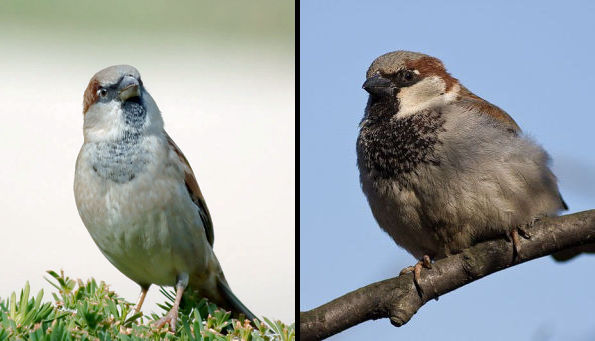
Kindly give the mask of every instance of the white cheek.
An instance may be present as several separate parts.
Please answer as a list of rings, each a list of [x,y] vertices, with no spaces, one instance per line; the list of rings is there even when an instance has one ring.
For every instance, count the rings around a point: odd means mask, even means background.
[[[127,128],[120,102],[116,101],[111,101],[107,103],[95,103],[90,107],[85,115],[83,128],[84,132],[85,142],[95,142],[120,139]],[[143,99],[146,112],[146,120],[144,126],[144,132],[147,134],[160,134],[164,126],[160,111],[152,97],[145,91],[143,94]]]
[[[83,128],[86,142],[117,139],[121,136],[125,123],[123,119],[122,110],[119,102],[111,101],[107,103],[96,103],[91,106],[90,107],[85,115]]]
[[[424,79],[410,87],[400,89],[400,90],[397,96],[399,100],[399,111],[398,116],[403,117],[409,116],[424,110],[443,105],[451,101],[458,89],[458,85],[447,93],[445,93],[446,84],[442,79],[436,76],[432,76]]]

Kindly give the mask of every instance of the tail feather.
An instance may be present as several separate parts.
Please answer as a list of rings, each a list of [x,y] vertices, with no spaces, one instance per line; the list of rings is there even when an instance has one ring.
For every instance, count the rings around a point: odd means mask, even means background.
[[[569,208],[567,204],[562,197],[560,193],[559,192],[559,196],[564,210],[568,210],[568,208]]]
[[[227,284],[224,279],[218,278],[217,283],[218,289],[220,289],[220,293],[223,298],[225,302],[222,302],[224,306],[223,307],[231,310],[233,315],[243,314],[249,319],[253,321],[256,317],[235,295],[231,290]]]
[[[557,261],[561,262],[566,261],[575,257],[578,255],[585,253],[591,254],[595,253],[595,244],[587,244],[578,246],[563,250],[553,254],[553,258]]]

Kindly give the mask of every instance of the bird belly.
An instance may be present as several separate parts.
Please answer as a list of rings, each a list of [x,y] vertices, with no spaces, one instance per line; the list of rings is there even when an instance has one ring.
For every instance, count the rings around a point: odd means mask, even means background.
[[[404,175],[408,186],[401,186],[398,181],[389,179],[371,181],[364,173],[361,181],[373,213],[380,226],[401,246],[418,258],[425,254],[438,258],[459,252],[477,242],[501,236],[515,228],[529,223],[535,218],[556,214],[562,207],[555,178],[547,166],[547,156],[543,150],[528,139],[516,137],[495,146],[492,139],[484,144],[471,140],[475,145],[469,144],[467,149],[461,148],[461,143],[456,144],[457,150],[440,147],[439,152],[442,156],[439,163],[418,166],[413,174]]]
[[[80,215],[92,238],[109,261],[128,277],[140,284],[174,285],[179,274],[204,271],[213,256],[211,246],[207,241],[205,232],[196,205],[192,202],[184,185],[183,178],[177,179],[177,170],[167,165],[156,167],[149,165],[147,171],[124,183],[119,183],[103,177],[94,172],[89,163],[79,162],[75,179],[75,195]]]
[[[373,215],[381,228],[392,237],[395,242],[414,256],[419,259],[427,254],[434,258],[440,249],[439,243],[433,236],[433,230],[428,226],[423,223],[423,218],[419,213],[424,211],[419,199],[414,191],[399,186],[397,182],[389,180],[375,181],[363,174],[360,178],[363,192],[366,196],[372,211]]]

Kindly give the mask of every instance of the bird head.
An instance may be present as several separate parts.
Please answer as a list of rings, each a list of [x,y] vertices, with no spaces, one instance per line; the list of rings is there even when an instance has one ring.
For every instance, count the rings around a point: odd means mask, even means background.
[[[145,88],[137,69],[128,65],[114,65],[99,71],[92,77],[85,91],[83,104],[85,141],[111,141],[121,139],[129,132],[142,133],[159,132],[163,127],[163,123],[159,109],[155,102]]]
[[[452,100],[460,89],[459,81],[448,73],[439,59],[420,53],[405,51],[395,51],[383,55],[375,59],[367,71],[366,80],[362,86],[370,95],[370,103],[383,102],[394,104],[396,112],[391,113],[402,117],[409,116],[421,111],[445,104]]]

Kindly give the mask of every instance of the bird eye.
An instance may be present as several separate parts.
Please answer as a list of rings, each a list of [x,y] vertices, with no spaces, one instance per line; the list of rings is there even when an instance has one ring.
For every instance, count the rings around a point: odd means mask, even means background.
[[[106,89],[102,88],[98,90],[97,93],[101,98],[105,98],[107,96],[108,92]]]
[[[413,72],[412,72],[408,70],[405,70],[400,73],[400,78],[404,81],[408,82],[412,80],[413,80],[414,76]]]
[[[396,75],[396,82],[401,86],[409,86],[417,82],[418,79],[417,74],[410,70],[400,70]]]

